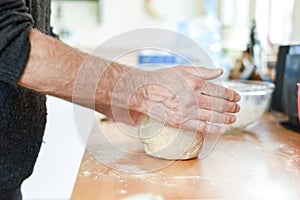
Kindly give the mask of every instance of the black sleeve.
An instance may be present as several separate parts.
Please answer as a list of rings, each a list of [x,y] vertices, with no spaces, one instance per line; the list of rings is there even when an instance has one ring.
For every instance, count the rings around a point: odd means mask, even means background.
[[[27,62],[29,56],[30,48],[30,44],[28,36],[29,32],[32,27],[33,21],[31,16],[28,12],[28,10],[25,4],[24,0],[0,0],[0,80],[12,84],[16,84]]]

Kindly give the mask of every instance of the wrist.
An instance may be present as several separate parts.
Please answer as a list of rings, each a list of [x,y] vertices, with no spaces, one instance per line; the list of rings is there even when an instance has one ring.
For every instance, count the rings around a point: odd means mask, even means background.
[[[98,104],[113,106],[112,104],[114,103],[117,105],[113,105],[120,107],[124,105],[126,93],[126,89],[119,89],[121,84],[122,85],[124,86],[122,82],[124,82],[124,76],[126,79],[126,75],[132,68],[118,63],[106,60],[100,59],[102,60],[102,64],[101,64],[103,68],[102,73],[96,78],[99,80],[94,80],[97,85],[97,87],[95,93],[95,103]]]

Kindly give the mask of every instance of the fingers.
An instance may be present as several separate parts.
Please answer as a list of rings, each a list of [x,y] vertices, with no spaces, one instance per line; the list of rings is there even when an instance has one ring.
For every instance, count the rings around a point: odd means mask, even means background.
[[[214,83],[208,82],[204,82],[204,84],[202,83],[199,84],[197,90],[203,94],[214,97],[224,99],[231,102],[236,102],[240,101],[241,97],[240,96],[236,91],[232,90],[220,85],[218,85]]]
[[[225,87],[211,82],[205,81],[208,80],[214,79],[222,75],[223,71],[222,69],[211,69],[200,67],[187,67],[181,66],[176,68],[176,70],[180,73],[185,76],[186,80],[190,84],[193,89],[198,90],[202,93],[211,96],[228,100],[228,101],[237,102],[240,100],[240,95],[236,92]]]
[[[208,96],[203,94],[199,94],[201,95],[197,95],[198,101],[198,106],[201,108],[218,112],[224,112],[235,113],[240,111],[240,106],[235,102],[229,101],[215,97]]]
[[[235,115],[231,113],[227,113],[223,112],[223,113],[207,109],[201,109],[200,107],[200,109],[193,111],[195,112],[190,112],[187,114],[186,115],[183,111],[182,115],[176,115],[176,112],[172,111],[167,113],[167,117],[171,123],[172,125],[179,126],[179,125],[184,123],[184,121],[193,120],[198,120],[206,122],[222,124],[231,124],[235,122],[237,120]]]
[[[212,113],[207,115],[208,116],[207,118],[203,118],[204,121],[197,119],[193,116],[187,120],[183,121],[179,120],[174,120],[177,118],[173,116],[171,118],[167,118],[166,120],[161,121],[161,118],[160,118],[156,116],[149,115],[149,117],[155,120],[159,121],[165,125],[167,125],[175,128],[187,130],[189,131],[202,133],[209,134],[223,134],[227,131],[226,130],[221,124],[215,124],[218,123],[224,123],[220,121],[225,120],[226,124],[229,122],[231,123],[236,120],[236,118],[226,114],[223,115],[219,113],[216,115],[216,113]],[[217,117],[212,117],[212,118],[214,122],[208,122],[211,120],[207,119],[210,118],[212,114],[212,116],[219,116]]]
[[[201,109],[197,112],[193,113],[189,115],[189,119],[200,120],[206,122],[222,124],[231,124],[235,122],[236,121],[236,117],[234,114],[226,113],[220,113],[215,111],[203,109]]]

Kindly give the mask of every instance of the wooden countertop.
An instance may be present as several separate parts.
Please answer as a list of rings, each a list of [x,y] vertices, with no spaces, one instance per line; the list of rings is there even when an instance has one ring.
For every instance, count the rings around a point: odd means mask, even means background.
[[[112,122],[101,122],[101,129],[104,135],[98,134],[96,128],[87,145],[91,153],[86,152],[83,158],[72,196],[72,200],[103,200],[118,199],[139,193],[150,193],[162,195],[166,199],[205,199],[210,198],[243,199],[247,198],[272,199],[300,199],[300,134],[294,132],[284,128],[278,123],[280,114],[266,113],[259,122],[241,133],[221,136],[217,144],[213,150],[206,158],[172,162],[153,158],[143,154],[142,145],[131,137],[120,137],[120,129]],[[122,150],[126,149],[127,153]]]

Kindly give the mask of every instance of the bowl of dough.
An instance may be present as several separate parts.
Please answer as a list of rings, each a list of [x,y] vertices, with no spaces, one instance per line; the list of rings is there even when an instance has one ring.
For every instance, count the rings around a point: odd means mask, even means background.
[[[228,133],[236,133],[240,132],[245,128],[250,125],[258,121],[263,114],[268,110],[273,92],[275,87],[273,83],[262,81],[253,81],[249,80],[247,81],[235,80],[230,81],[224,81],[222,86],[232,89],[236,91],[240,94],[241,98],[239,104],[241,108],[239,112],[236,115],[238,120],[234,123],[229,125],[225,125]]]

